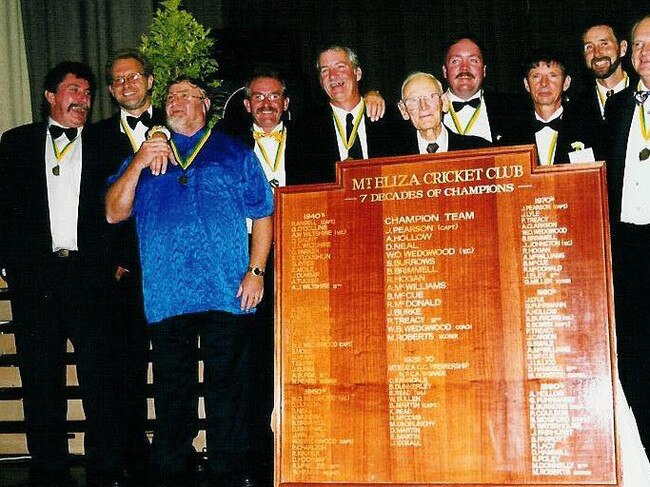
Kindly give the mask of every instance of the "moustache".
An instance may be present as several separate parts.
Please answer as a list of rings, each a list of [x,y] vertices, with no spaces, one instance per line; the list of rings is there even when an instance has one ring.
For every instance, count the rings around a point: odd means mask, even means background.
[[[85,104],[76,104],[72,103],[74,104],[70,104],[67,111],[69,112],[73,110],[77,110],[79,109],[83,110],[87,112],[89,109],[90,108],[89,105]]]
[[[612,60],[611,58],[607,56],[602,56],[604,57],[597,57],[599,58],[594,57],[591,62],[592,66],[595,66],[596,63],[603,61],[607,61],[611,64],[612,64]]]
[[[260,107],[256,110],[256,114],[257,113],[267,112],[278,113],[278,109],[274,106],[270,105],[265,105]]]
[[[458,79],[462,77],[466,77],[468,78],[475,79],[475,77],[472,72],[466,71],[461,71],[456,75],[455,79]]]

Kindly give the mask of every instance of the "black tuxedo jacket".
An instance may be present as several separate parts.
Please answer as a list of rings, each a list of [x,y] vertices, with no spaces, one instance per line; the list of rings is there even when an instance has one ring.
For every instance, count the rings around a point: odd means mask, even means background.
[[[488,117],[492,138],[492,144],[496,146],[503,146],[516,127],[524,117],[524,113],[521,107],[526,106],[523,97],[519,96],[505,94],[501,94],[485,90],[483,95],[487,109]]]
[[[46,176],[45,158],[47,125],[43,123],[35,123],[15,128],[4,133],[0,142],[0,266],[5,266],[10,284],[17,296],[45,295],[58,278],[50,263],[53,259]],[[82,170],[79,199],[77,236],[79,251],[78,256],[87,286],[103,286],[110,275],[107,254],[109,228],[104,215],[103,191],[104,185],[103,172],[87,147],[87,134],[85,128],[82,134],[83,151]]]
[[[307,117],[303,127],[303,161],[304,167],[302,173],[305,179],[302,183],[334,182],[336,177],[335,163],[340,160],[336,131],[332,118],[332,107],[328,104],[317,108]],[[376,122],[372,122],[366,117],[365,122],[369,158],[399,155],[399,151],[396,147],[398,124],[397,115],[393,111],[387,110],[385,117]]]
[[[620,221],[621,201],[628,139],[633,117],[635,113],[636,103],[634,96],[636,85],[631,84],[628,88],[611,97],[606,104],[605,116],[606,140],[608,149],[607,154],[607,171],[610,217],[610,222],[614,234],[617,225]]]
[[[116,174],[125,159],[133,154],[133,149],[127,135],[122,132],[120,122],[120,111],[113,116],[88,126],[88,140],[84,145],[84,149],[88,148],[104,174],[104,182],[110,176]],[[140,266],[136,232],[134,221],[129,219],[114,226],[111,244],[111,257],[113,266],[120,266],[131,271],[138,271]],[[152,119],[153,125],[165,125],[165,116],[163,111],[154,109]]]
[[[499,146],[507,145],[506,141],[511,140],[515,128],[521,121],[524,117],[524,113],[521,107],[526,105],[526,100],[520,96],[506,94],[502,94],[490,91],[483,91],[483,97],[488,117],[492,139],[492,145]]]
[[[448,137],[448,152],[459,150],[464,150],[484,148],[492,146],[488,141],[480,137],[472,136],[465,136],[457,134],[447,129]],[[403,132],[401,149],[400,154],[404,155],[419,154],[419,149],[417,135],[410,122],[408,122],[409,128]]]
[[[576,150],[570,145],[575,142],[583,142],[586,148],[592,147],[596,161],[604,159],[603,146],[599,138],[600,132],[595,124],[584,118],[579,110],[574,109],[570,106],[565,105],[558,134],[554,160],[554,164],[570,163],[569,153]],[[507,145],[528,144],[536,144],[535,123],[536,119],[534,111],[531,105],[528,115],[515,129],[512,134],[505,141]]]
[[[605,126],[604,117],[601,113],[597,90],[595,86],[595,81],[592,79],[587,85],[587,89],[573,97],[572,103],[577,109],[581,110],[581,114],[592,124],[597,127],[600,131],[601,136],[606,136],[604,130]],[[636,87],[639,78],[633,75],[629,75],[629,86]],[[608,100],[605,105],[606,107],[610,100]]]

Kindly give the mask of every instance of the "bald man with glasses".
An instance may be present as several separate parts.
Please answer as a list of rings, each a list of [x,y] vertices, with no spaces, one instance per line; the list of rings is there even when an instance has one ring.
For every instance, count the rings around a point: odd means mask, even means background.
[[[492,145],[481,137],[460,135],[448,130],[443,123],[443,114],[449,112],[449,101],[446,94],[443,94],[441,83],[431,74],[422,72],[415,72],[408,76],[402,84],[401,99],[398,103],[398,108],[404,120],[409,121],[415,130],[415,135],[411,129],[405,130],[402,139],[403,154],[420,154],[444,152],[458,150],[483,148]]]

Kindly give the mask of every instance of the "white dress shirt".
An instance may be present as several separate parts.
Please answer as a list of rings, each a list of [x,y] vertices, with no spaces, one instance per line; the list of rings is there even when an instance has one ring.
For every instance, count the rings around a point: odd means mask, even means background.
[[[539,165],[552,165],[554,162],[557,145],[558,132],[549,127],[545,127],[542,129],[535,133],[536,145],[538,154]],[[563,113],[563,108],[561,105],[551,116],[547,121],[543,119],[535,112],[535,119],[542,122],[551,122],[551,121],[561,117]]]
[[[448,152],[448,134],[447,130],[442,123],[441,130],[439,135],[433,143],[438,143],[438,148],[435,153]],[[430,143],[432,143],[423,138],[419,131],[416,131],[417,135],[418,145],[420,154],[427,154],[427,148]]]
[[[456,113],[457,120],[460,126],[461,135],[469,135],[481,137],[492,143],[492,138],[487,109],[483,95],[483,91],[479,90],[475,95],[466,100],[461,99],[449,90],[446,93],[449,100],[450,104],[454,101],[461,102],[467,101],[478,98],[481,98],[481,104],[475,109],[468,105],[464,106],[460,111]],[[450,108],[449,112],[444,114],[443,122],[448,129],[456,133],[460,133],[454,122]],[[467,133],[463,133],[477,110],[479,111],[477,118],[473,125]]]
[[[334,115],[338,120],[343,131],[345,133],[346,125],[346,118],[348,113],[352,113],[353,120],[356,120],[356,118],[364,106],[362,102],[363,100],[360,101],[351,111],[347,111],[333,105],[331,105]],[[365,120],[365,114],[362,114],[360,123],[358,127],[357,136],[360,140],[361,144],[363,158],[368,159],[368,150]],[[336,126],[336,121],[331,120],[335,127],[339,152],[340,157],[342,161],[348,159],[348,150],[346,147]]]
[[[45,150],[45,165],[52,247],[53,252],[63,249],[72,250],[78,250],[77,230],[79,198],[81,182],[82,162],[82,128],[78,128],[78,136],[71,142],[64,133],[54,141],[48,129]],[[54,150],[55,145],[60,156],[58,160]],[[48,127],[52,124],[59,125],[49,119]],[[53,174],[57,166],[58,175]]]
[[[642,106],[636,106],[631,123],[628,139],[623,182],[621,208],[621,222],[642,225],[650,223],[650,158],[640,162],[639,153],[645,148],[650,148],[650,141],[645,141],[641,129],[640,110],[644,110],[645,114],[646,130],[650,132],[650,98],[648,98]],[[640,81],[640,90],[647,90],[644,84]]]

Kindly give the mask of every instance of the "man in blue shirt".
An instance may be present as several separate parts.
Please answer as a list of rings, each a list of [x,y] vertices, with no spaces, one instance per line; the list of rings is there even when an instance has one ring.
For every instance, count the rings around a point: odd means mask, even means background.
[[[204,364],[204,388],[209,469],[220,485],[237,485],[244,473],[248,438],[247,426],[250,388],[249,366],[250,344],[249,315],[259,303],[264,293],[263,276],[272,237],[272,194],[255,154],[243,144],[205,126],[211,103],[201,82],[181,78],[168,85],[166,107],[167,123],[172,130],[171,139],[156,133],[147,140],[133,158],[127,159],[107,192],[106,209],[108,222],[117,223],[134,215],[139,239],[146,316],[152,330],[155,395],[157,425],[153,446],[153,466],[166,485],[187,485],[193,451],[192,441],[197,432],[196,410],[197,344],[200,335]],[[252,243],[249,250],[246,217],[253,220]]]

